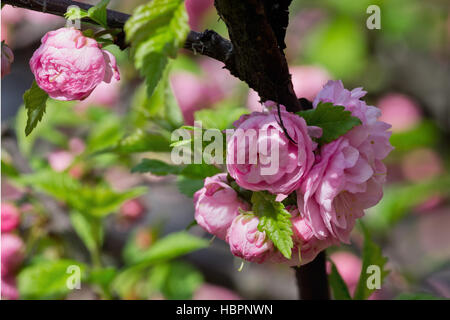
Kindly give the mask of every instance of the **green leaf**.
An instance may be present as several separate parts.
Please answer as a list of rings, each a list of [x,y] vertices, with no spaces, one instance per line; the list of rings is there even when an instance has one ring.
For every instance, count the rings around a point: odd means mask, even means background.
[[[222,131],[231,127],[232,123],[242,115],[249,112],[247,111],[249,110],[242,108],[218,107],[214,109],[205,109],[195,112],[195,117],[196,121],[201,121],[204,128],[211,129],[218,129]]]
[[[180,174],[186,177],[186,178],[195,179],[202,179],[202,180],[208,177],[213,176],[221,172],[221,170],[215,166],[213,165],[203,163],[201,164],[190,164],[186,166],[181,170]]]
[[[346,284],[339,273],[339,272],[333,262],[331,262],[332,269],[329,278],[330,285],[332,290],[334,299],[339,300],[351,300],[351,297]]]
[[[86,246],[90,252],[95,252],[99,250],[103,242],[103,237],[104,231],[100,220],[96,218],[91,216],[85,215],[77,211],[75,211],[70,214],[70,219],[73,227],[78,235]]]
[[[18,287],[20,295],[22,299],[55,299],[64,297],[70,290],[67,285],[68,278],[73,275],[68,268],[71,266],[76,266],[80,267],[81,275],[81,281],[84,277],[84,273],[86,268],[84,265],[72,260],[58,260],[54,261],[42,261],[24,268],[18,275]]]
[[[39,121],[41,121],[46,109],[46,103],[49,96],[46,92],[39,87],[35,81],[33,81],[31,88],[25,92],[23,97],[26,110],[27,110],[27,122],[25,130],[25,134],[28,136],[33,130],[35,128]]]
[[[175,57],[179,48],[182,46],[189,30],[186,10],[183,0],[154,0],[146,4],[136,8],[132,16],[126,23],[124,28],[127,41],[131,42],[135,65],[136,67],[146,79],[148,96],[151,96],[159,80],[162,76],[168,61],[168,57]]]
[[[117,274],[117,270],[115,268],[111,267],[106,267],[108,268],[99,268],[90,270],[89,274],[88,275],[87,282],[94,284],[100,285],[103,288],[108,288]]]
[[[98,23],[104,28],[108,28],[107,21],[107,7],[110,1],[111,0],[102,0],[96,5],[90,8],[89,9],[87,13],[88,17]]]
[[[81,184],[79,181],[74,179],[64,172],[56,172],[49,170],[42,170],[36,173],[22,176],[17,182],[31,187],[37,190],[45,193],[57,199],[66,203],[70,208],[97,218],[102,218],[113,212],[117,211],[122,203],[129,199],[135,198],[146,192],[148,188],[142,187],[134,188],[121,193],[113,191],[109,186],[101,185],[90,186]]]
[[[120,141],[116,147],[112,148],[111,152],[112,151],[128,154],[128,153],[151,152],[170,152],[169,140],[161,134],[157,133],[147,132],[141,129],[136,129],[133,133],[127,136]]]
[[[358,284],[353,298],[356,300],[363,300],[368,298],[376,289],[368,289],[367,281],[370,275],[367,271],[369,266],[379,266],[381,273],[381,279],[380,280],[382,284],[384,279],[390,272],[384,268],[386,264],[388,259],[382,255],[382,250],[376,243],[372,241],[371,236],[367,228],[361,223],[360,223],[364,236],[364,241],[362,257],[363,261],[361,272]]]
[[[123,123],[117,115],[111,114],[110,115],[103,117],[102,121],[97,124],[95,130],[92,130],[87,140],[87,152],[91,153],[110,147],[115,146],[120,140],[123,136],[124,132]]]
[[[194,193],[201,189],[204,185],[204,179],[194,179],[188,178],[184,176],[178,176],[176,182],[179,192],[191,198],[193,197]]]
[[[195,292],[203,282],[203,277],[201,273],[189,264],[181,262],[175,262],[168,264],[163,264],[155,266],[150,273],[149,282],[151,288],[162,293],[166,299],[175,300],[183,300],[192,299],[192,297]]]
[[[64,15],[65,19],[70,20],[78,20],[84,18],[88,16],[88,12],[87,11],[77,7],[68,7],[66,12]]]
[[[268,237],[274,244],[277,249],[289,260],[291,257],[293,245],[292,235],[293,235],[291,219],[291,214],[287,211],[282,203],[275,201],[276,196],[263,192],[254,192],[251,199],[252,205],[252,211],[259,217],[260,221],[258,225],[258,230],[262,232],[264,231]]]
[[[179,174],[183,168],[182,166],[172,165],[166,163],[162,161],[154,159],[143,159],[138,165],[132,168],[131,172],[134,173],[138,172],[139,173],[147,173],[149,172],[155,175],[162,176],[173,174]]]
[[[317,108],[309,110],[297,112],[297,114],[304,118],[308,126],[317,126],[323,129],[323,133],[319,140],[319,144],[325,144],[337,139],[346,133],[354,127],[360,125],[361,121],[359,118],[352,116],[350,111],[346,111],[343,106],[335,106],[331,103],[321,103],[317,104]]]
[[[134,264],[141,264],[149,265],[170,260],[189,253],[193,251],[208,247],[209,243],[207,240],[194,236],[184,231],[180,232],[172,233],[154,243],[150,248],[145,251],[138,257],[133,257],[137,260],[129,261]]]

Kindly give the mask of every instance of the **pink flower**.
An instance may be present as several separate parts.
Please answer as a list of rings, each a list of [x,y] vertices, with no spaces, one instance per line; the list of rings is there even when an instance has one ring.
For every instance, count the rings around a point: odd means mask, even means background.
[[[330,81],[318,95],[314,102],[314,108],[321,101],[343,106],[362,121],[362,125],[355,127],[346,134],[338,139],[321,147],[320,152],[316,157],[316,162],[297,192],[298,205],[304,215],[308,220],[315,236],[321,240],[331,236],[343,242],[349,243],[349,235],[357,218],[364,216],[364,210],[377,204],[382,196],[382,186],[386,179],[386,168],[381,161],[386,157],[393,148],[389,142],[390,132],[386,131],[391,126],[376,119],[381,115],[378,109],[367,105],[360,98],[366,94],[360,87],[351,91],[344,89],[342,81]]]
[[[82,100],[89,96],[92,91],[103,81],[107,83],[111,83],[112,77],[119,81],[120,77],[117,67],[116,61],[113,55],[107,51],[101,49],[100,45],[93,39],[84,36],[81,31],[74,28],[61,28],[57,30],[48,32],[41,40],[42,44],[34,53],[30,61],[30,66],[39,87],[46,91],[50,97],[59,100]]]
[[[232,254],[243,259],[251,262],[262,263],[271,258],[273,251],[273,244],[266,236],[265,232],[258,231],[257,227],[259,223],[259,219],[253,215],[241,214],[234,219],[227,233],[226,240],[229,243]]]
[[[9,232],[15,229],[16,229],[20,222],[20,212],[18,208],[14,205],[10,203],[6,202],[2,202],[1,205],[1,232]]]
[[[141,217],[145,210],[145,209],[141,202],[137,199],[131,199],[126,201],[122,204],[122,205],[120,209],[120,213],[123,217],[128,219],[135,220]]]
[[[120,81],[113,78],[110,83],[102,82],[97,86],[87,98],[81,101],[77,105],[77,110],[84,111],[87,107],[92,106],[98,106],[111,107],[115,105],[119,101],[120,87]]]
[[[241,300],[241,297],[234,292],[228,289],[218,286],[205,283],[200,286],[194,293],[193,300]]]
[[[1,236],[1,273],[2,277],[13,273],[21,263],[24,257],[24,244],[20,237],[10,233],[2,233]]]
[[[74,156],[71,152],[67,151],[55,151],[51,153],[50,153],[48,157],[48,161],[52,169],[57,172],[61,172],[65,170],[70,167],[70,166],[74,160]]]
[[[245,210],[249,210],[249,206],[245,201],[241,200],[236,192],[227,182],[227,174],[223,173],[205,179],[204,187],[194,194],[195,214],[195,218],[198,224],[207,231],[221,239],[225,239],[228,230],[234,218],[239,215],[239,209]]]
[[[413,182],[418,182],[431,179],[440,175],[444,173],[444,166],[440,157],[434,150],[427,148],[420,148],[409,152],[403,157],[402,162],[402,172],[406,179]]]
[[[11,69],[11,64],[13,63],[14,59],[14,55],[11,49],[3,42],[1,44],[1,78],[2,78],[10,73]]]
[[[186,0],[185,3],[187,13],[188,13],[190,29],[197,30],[200,24],[201,20],[203,16],[209,9],[213,7],[213,0]]]
[[[411,98],[405,95],[397,93],[392,93],[382,97],[378,102],[378,105],[382,113],[379,119],[392,125],[392,132],[403,132],[413,128],[415,126],[420,122],[422,116],[418,104]]]
[[[308,172],[315,161],[313,152],[315,145],[308,134],[308,128],[304,119],[294,114],[287,112],[284,107],[280,106],[282,120],[287,132],[296,144],[289,140],[279,123],[279,119],[276,108],[268,112],[255,112],[249,115],[244,115],[234,124],[237,128],[227,143],[227,168],[229,173],[241,187],[254,191],[261,191],[266,190],[274,194],[283,194],[287,195],[295,190],[300,184],[303,178]]]
[[[16,285],[16,281],[14,277],[12,276],[3,276],[2,274],[1,281],[1,293],[0,295],[2,299],[12,300],[16,300],[19,299],[19,293]]]

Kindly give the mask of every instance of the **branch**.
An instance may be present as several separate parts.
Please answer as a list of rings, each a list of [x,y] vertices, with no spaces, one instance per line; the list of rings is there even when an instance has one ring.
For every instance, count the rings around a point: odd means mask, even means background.
[[[326,271],[326,256],[325,251],[321,251],[313,261],[307,264],[300,267],[294,267],[295,272],[298,286],[299,290],[300,299],[305,300],[329,300],[330,298],[328,279]]]
[[[208,56],[224,63],[226,68],[232,74],[248,84],[252,88],[259,93],[262,101],[271,100],[278,102],[286,106],[288,110],[293,111],[301,110],[301,106],[294,93],[286,60],[283,53],[279,48],[275,34],[272,30],[262,1],[258,0],[232,2],[221,0],[216,0],[216,6],[219,13],[228,25],[231,42],[210,29],[203,32],[189,31],[184,47],[190,51]],[[63,17],[69,6],[75,5],[86,11],[93,5],[67,0],[5,0],[1,3],[32,10],[57,15]],[[110,27],[123,29],[125,22],[129,19],[130,15],[112,10],[107,10],[107,22]],[[126,46],[123,32],[115,41],[122,49]],[[98,24],[94,21],[86,18],[81,21]]]
[[[239,1],[215,0],[215,5],[219,15],[226,23],[231,41],[233,45],[233,51],[226,63],[227,68],[234,75],[244,81],[260,95],[262,101],[272,100],[286,106],[287,110],[293,112],[302,109],[294,91],[286,59],[278,44],[276,36],[270,24],[263,0],[243,0]]]

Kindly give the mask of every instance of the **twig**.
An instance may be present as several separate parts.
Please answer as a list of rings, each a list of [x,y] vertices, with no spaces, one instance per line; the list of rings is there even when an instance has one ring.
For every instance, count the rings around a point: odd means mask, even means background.
[[[297,281],[297,285],[299,289],[299,295],[301,300],[329,300],[330,298],[328,279],[326,271],[326,256],[325,251],[321,251],[313,261],[307,264],[300,267],[294,267],[296,277]]]

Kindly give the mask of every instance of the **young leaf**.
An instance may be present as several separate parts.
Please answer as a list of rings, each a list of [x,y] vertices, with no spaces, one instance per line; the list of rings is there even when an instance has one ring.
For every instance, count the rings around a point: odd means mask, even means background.
[[[380,272],[380,284],[382,284],[385,277],[389,274],[389,270],[385,270],[385,266],[388,259],[382,255],[381,249],[376,243],[372,241],[371,236],[367,228],[361,223],[361,227],[364,235],[364,241],[362,258],[363,260],[362,268],[359,280],[353,299],[358,300],[363,300],[368,298],[372,293],[376,289],[369,289],[368,280],[371,274],[367,272],[369,266],[375,266],[379,268]]]
[[[170,234],[154,243],[150,248],[137,257],[132,257],[136,260],[129,262],[133,264],[141,263],[146,265],[150,265],[155,263],[159,263],[170,260],[189,253],[193,251],[208,247],[209,245],[209,241],[194,236],[186,232],[185,231]]]
[[[251,199],[252,205],[252,211],[259,217],[260,221],[257,229],[262,232],[264,231],[269,238],[274,244],[277,249],[289,260],[291,257],[293,245],[292,236],[293,235],[291,219],[291,214],[287,211],[282,203],[275,201],[275,195],[271,195],[263,192],[254,192]]]
[[[158,82],[162,76],[168,61],[168,57],[175,57],[179,48],[181,47],[186,37],[189,30],[187,22],[187,15],[183,0],[154,0],[146,4],[139,6],[134,12],[131,18],[126,22],[125,27],[126,39],[132,44],[135,66],[146,79],[148,96],[151,96]]]
[[[297,112],[298,115],[304,118],[308,126],[317,126],[323,129],[323,133],[319,140],[319,144],[325,144],[335,140],[346,133],[354,127],[360,125],[361,121],[359,118],[352,116],[350,111],[346,111],[343,106],[335,106],[331,103],[321,103],[318,104],[317,108],[309,110]]]
[[[115,152],[127,154],[129,153],[150,152],[170,152],[169,140],[166,137],[159,133],[151,132],[147,132],[141,129],[136,129],[134,132],[124,138],[114,147],[110,150]]]
[[[330,286],[332,290],[334,299],[339,300],[351,300],[351,297],[346,284],[339,273],[339,272],[333,262],[331,262],[332,270],[331,268],[331,273],[329,277]]]
[[[57,260],[55,261],[40,261],[37,263],[24,268],[18,275],[18,288],[22,299],[55,299],[64,297],[70,290],[67,285],[68,278],[72,275],[70,268],[72,265],[80,268],[81,281],[85,276],[85,271],[86,267],[84,265],[72,260]]]
[[[88,9],[87,16],[94,21],[100,24],[103,28],[108,28],[107,21],[107,7],[110,1],[111,0],[102,0],[96,5]]]
[[[25,130],[25,134],[28,136],[33,130],[36,126],[39,121],[41,121],[46,109],[46,103],[48,98],[48,94],[43,90],[39,87],[35,81],[33,81],[31,88],[25,92],[23,97],[26,110],[27,110],[27,122]]]
[[[87,11],[77,7],[68,7],[66,13],[64,14],[64,18],[68,20],[78,20],[84,18],[88,16],[88,12]]]

